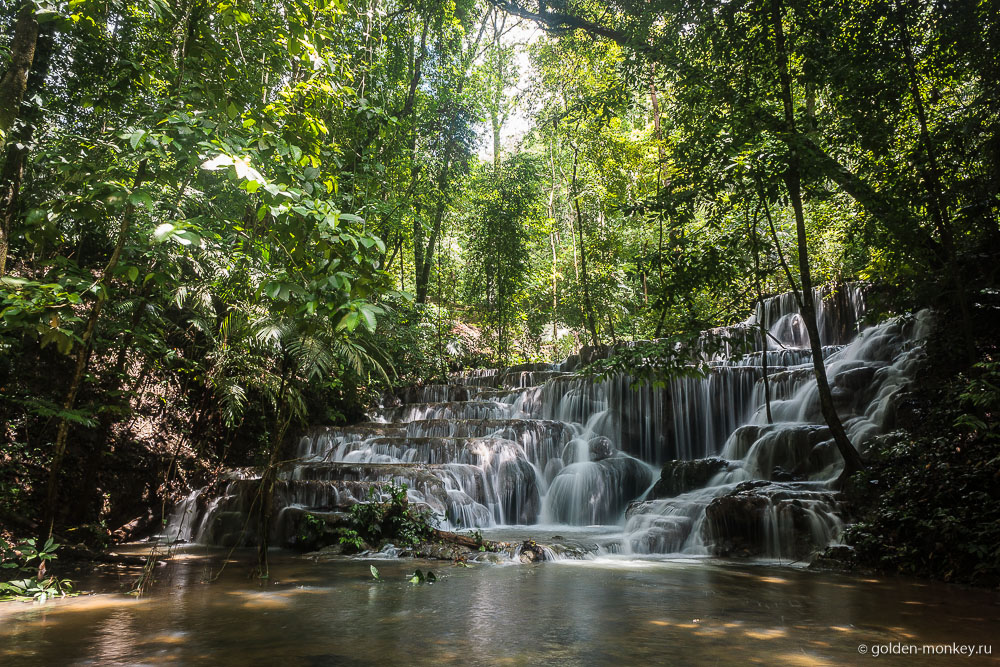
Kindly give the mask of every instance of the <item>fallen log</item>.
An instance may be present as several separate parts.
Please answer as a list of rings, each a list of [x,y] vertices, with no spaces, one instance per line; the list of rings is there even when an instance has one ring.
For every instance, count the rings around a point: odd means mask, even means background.
[[[433,532],[433,537],[441,541],[454,544],[472,549],[477,549],[484,547],[490,551],[495,551],[499,548],[498,543],[487,540],[481,538],[477,539],[471,536],[443,530],[435,529]]]

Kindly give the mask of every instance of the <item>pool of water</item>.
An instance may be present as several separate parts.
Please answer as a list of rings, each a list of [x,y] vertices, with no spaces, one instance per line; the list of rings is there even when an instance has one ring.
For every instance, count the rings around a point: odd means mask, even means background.
[[[604,558],[525,565],[460,567],[437,561],[337,559],[321,563],[283,552],[272,557],[270,582],[262,585],[250,576],[253,554],[237,553],[219,575],[224,552],[196,550],[179,554],[159,570],[151,593],[140,599],[110,592],[38,605],[0,604],[0,664],[22,665],[201,664],[361,665],[434,664],[663,664],[680,665],[737,664],[840,665],[871,661],[906,665],[996,664],[1000,645],[991,656],[904,655],[870,656],[884,645],[990,645],[1000,634],[1000,595],[994,592],[897,579],[868,579],[794,569],[710,560]],[[101,576],[80,582],[95,589],[113,590],[130,582]],[[406,581],[415,568],[434,571],[439,580],[433,584],[413,584]],[[375,563],[383,579],[375,582],[368,568]]]

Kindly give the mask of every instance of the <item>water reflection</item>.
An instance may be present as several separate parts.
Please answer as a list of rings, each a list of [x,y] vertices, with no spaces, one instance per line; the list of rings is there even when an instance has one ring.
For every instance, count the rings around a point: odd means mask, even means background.
[[[866,579],[712,561],[649,561],[614,558],[513,567],[477,566],[465,569],[438,562],[379,561],[383,582],[372,581],[367,561],[314,562],[281,555],[271,565],[275,582],[262,587],[247,577],[250,562],[236,560],[214,584],[206,560],[179,560],[162,569],[153,594],[142,600],[106,594],[43,606],[0,605],[0,663],[63,665],[155,663],[337,665],[348,664],[631,664],[642,661],[683,665],[748,663],[822,666],[857,662],[857,645],[892,642],[989,644],[997,627],[997,594],[894,580]],[[415,567],[434,570],[441,580],[433,585],[412,585],[405,580]],[[941,664],[940,656],[908,657],[908,664]],[[962,664],[985,664],[972,657]]]

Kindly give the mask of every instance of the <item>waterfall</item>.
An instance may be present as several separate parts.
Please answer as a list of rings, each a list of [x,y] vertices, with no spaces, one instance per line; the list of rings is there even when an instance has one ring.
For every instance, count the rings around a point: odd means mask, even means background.
[[[621,537],[613,549],[628,553],[732,554],[779,558],[798,557],[839,537],[842,527],[840,499],[829,486],[840,470],[840,456],[821,417],[807,334],[790,293],[763,301],[745,323],[719,331],[749,340],[756,351],[737,357],[721,353],[711,358],[705,377],[679,377],[658,388],[623,374],[597,380],[566,371],[576,363],[538,364],[452,374],[447,384],[413,387],[386,397],[365,423],[341,427],[317,427],[300,437],[296,460],[281,469],[275,491],[274,532],[279,538],[291,536],[301,515],[336,516],[367,497],[372,488],[389,481],[406,484],[410,502],[432,510],[445,530],[520,525],[621,525]],[[817,313],[825,362],[836,405],[852,443],[861,449],[875,435],[892,426],[894,397],[912,376],[927,315],[889,321],[861,331],[865,292],[859,284],[816,289]],[[166,538],[222,545],[254,541],[253,522],[247,521],[259,478],[251,471],[232,471],[213,499],[196,490],[177,506],[167,526]],[[767,423],[761,361],[766,353],[774,424]],[[655,483],[661,464],[671,483]],[[760,338],[760,323],[769,331],[765,340]]]

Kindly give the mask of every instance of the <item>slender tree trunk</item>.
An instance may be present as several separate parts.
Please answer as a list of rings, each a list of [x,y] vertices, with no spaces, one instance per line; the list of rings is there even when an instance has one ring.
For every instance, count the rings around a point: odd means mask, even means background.
[[[555,237],[555,232],[549,233],[552,258],[552,336],[553,351],[555,351],[558,337],[557,320],[558,299],[557,264],[557,257]]]
[[[74,372],[62,406],[64,413],[74,409],[76,399],[83,382],[84,375],[93,347],[93,340],[101,312],[107,297],[107,291],[113,272],[117,265],[129,232],[134,212],[134,204],[128,203],[124,212],[117,242],[110,258],[101,276],[97,282],[97,297],[91,308],[83,334],[77,348]],[[64,415],[59,422],[52,461],[49,472],[47,504],[47,519],[49,534],[53,531],[57,511],[59,474],[67,449],[69,422]],[[141,187],[147,176],[147,164],[144,159],[138,167],[133,186],[133,191]]]
[[[283,362],[281,387],[278,396],[278,406],[275,425],[276,429],[271,445],[271,450],[268,465],[261,477],[259,497],[260,501],[258,531],[258,576],[266,579],[269,575],[268,553],[271,521],[274,505],[274,490],[277,479],[278,468],[283,458],[286,432],[291,420],[291,416],[286,398],[288,376],[287,365]]]
[[[0,229],[0,278],[7,274],[6,267],[9,250],[10,238],[14,221],[18,214],[21,184],[24,172],[24,167],[28,149],[10,144],[7,148],[6,157],[0,177],[0,187],[2,191]]]
[[[749,232],[751,236],[754,261],[754,284],[757,304],[760,310],[759,325],[759,332],[761,343],[761,357],[762,379],[764,391],[767,423],[772,424],[773,420],[769,382],[768,365],[768,331],[763,316],[763,299],[760,278],[761,274],[760,265],[760,238],[757,227],[759,210],[754,213],[752,223],[748,215]]]
[[[416,274],[416,302],[425,303],[428,295],[430,272],[434,260],[435,248],[440,232],[446,210],[450,202],[450,198],[445,194],[452,164],[451,155],[454,148],[454,141],[449,141],[445,157],[446,161],[439,176],[438,183],[438,190],[440,196],[435,209],[432,228],[427,242],[426,249],[421,248],[419,252],[422,262],[415,268]],[[415,260],[418,253],[415,245]]]
[[[550,145],[550,187],[548,201],[548,217],[554,229],[550,232],[550,241],[552,256],[552,324],[553,356],[555,353],[558,335],[557,324],[558,296],[556,234],[555,222],[556,218],[555,206],[556,178],[554,146],[554,137]]]
[[[420,224],[418,219],[415,219],[414,259],[416,301],[420,303],[426,303],[431,266],[434,260],[434,250],[440,230],[444,215],[451,201],[451,194],[447,191],[448,181],[453,164],[455,151],[458,147],[457,137],[452,134],[447,142],[444,153],[442,170],[438,178],[437,190],[439,195],[435,211],[433,224],[426,248],[417,249],[417,232],[416,225]],[[462,69],[466,72],[473,63],[485,30],[488,18],[484,17],[476,38],[462,58]],[[454,92],[457,98],[461,96],[468,77],[462,76]],[[421,228],[419,236],[422,243],[423,235]],[[416,261],[419,254],[420,261]]]
[[[573,171],[571,187],[573,199],[573,204],[576,216],[577,230],[580,249],[580,265],[581,273],[580,277],[583,291],[585,316],[590,334],[592,345],[596,347],[600,344],[589,289],[589,284],[586,266],[586,249],[584,236],[582,215],[577,187],[578,150],[574,147]]]
[[[662,171],[665,160],[665,149],[661,132],[660,113],[657,92],[655,84],[656,65],[654,63],[650,65],[650,82],[649,86],[655,137],[657,141],[658,155],[659,159],[657,169],[657,196],[659,196],[662,185]]]
[[[817,323],[810,270],[803,206],[801,195],[801,172],[797,142],[791,139],[788,143],[789,155],[785,180],[795,216],[800,280],[801,284],[800,311],[809,336],[821,408],[822,412],[844,461],[844,470],[841,476],[841,482],[864,466],[861,456],[849,440],[835,407],[826,371]],[[790,73],[782,22],[782,0],[771,0],[770,5],[786,130],[790,140],[796,133]]]

